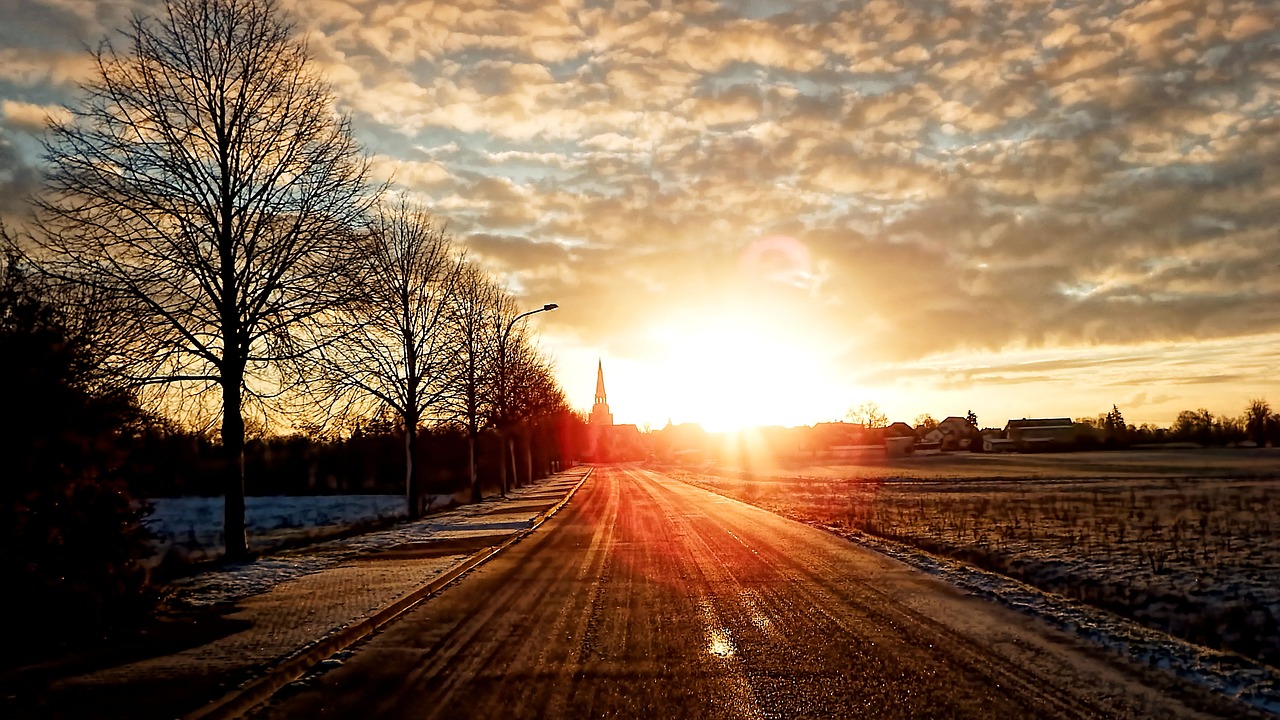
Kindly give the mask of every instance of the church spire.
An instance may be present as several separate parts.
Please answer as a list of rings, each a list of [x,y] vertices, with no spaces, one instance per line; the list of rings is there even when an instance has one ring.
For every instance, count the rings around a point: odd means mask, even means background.
[[[597,379],[594,402],[589,421],[590,425],[601,425],[610,426],[614,425],[613,416],[608,405],[604,381],[602,361],[598,361]]]
[[[598,370],[594,403],[597,404],[607,404],[607,400],[602,365],[602,360],[598,360]]]

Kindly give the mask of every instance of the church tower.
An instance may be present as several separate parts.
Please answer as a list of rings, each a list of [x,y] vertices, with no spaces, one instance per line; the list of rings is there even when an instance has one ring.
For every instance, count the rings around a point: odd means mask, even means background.
[[[590,425],[611,426],[615,423],[607,401],[602,366],[602,361],[598,361],[598,369],[594,403],[589,420]]]

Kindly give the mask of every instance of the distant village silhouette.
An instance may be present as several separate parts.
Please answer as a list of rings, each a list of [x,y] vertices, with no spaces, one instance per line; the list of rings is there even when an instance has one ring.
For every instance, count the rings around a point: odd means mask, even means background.
[[[834,421],[794,427],[771,426],[754,428],[737,433],[711,433],[696,423],[672,424],[645,434],[634,424],[616,424],[608,401],[601,358],[598,362],[594,400],[588,423],[586,459],[591,462],[618,462],[648,460],[695,461],[711,459],[721,449],[719,439],[726,435],[749,435],[757,448],[779,456],[798,455],[837,457],[883,452],[886,457],[955,452],[1026,452],[1094,449],[1106,444],[1107,434],[1097,426],[1066,417],[1010,419],[1003,428],[979,428],[971,412],[968,417],[949,416],[940,421],[927,420],[914,426],[898,420],[878,427],[856,422]]]

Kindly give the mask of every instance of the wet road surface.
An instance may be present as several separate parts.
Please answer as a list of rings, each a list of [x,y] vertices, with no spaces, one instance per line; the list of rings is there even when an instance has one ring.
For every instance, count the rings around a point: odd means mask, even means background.
[[[598,468],[569,505],[539,530],[361,645],[340,666],[284,691],[257,714],[264,717],[544,718],[836,718],[1209,717],[1150,687],[1009,610],[961,594],[917,572],[831,535],[641,469],[602,467]]]

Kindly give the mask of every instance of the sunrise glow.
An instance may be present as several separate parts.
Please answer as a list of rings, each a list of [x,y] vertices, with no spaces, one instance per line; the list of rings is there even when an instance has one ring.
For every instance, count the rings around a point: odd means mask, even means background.
[[[1275,311],[1277,177],[1273,49],[1280,37],[1272,6],[1262,0],[1212,4],[1063,2],[1050,14],[1023,4],[976,12],[970,4],[731,2],[669,4],[461,3],[309,3],[283,2],[371,159],[373,174],[435,212],[471,258],[494,273],[525,309],[558,302],[562,309],[530,321],[576,409],[590,411],[596,361],[604,359],[619,423],[700,422],[718,428],[840,419],[851,405],[874,400],[896,419],[973,412],[995,424],[1021,414],[1093,415],[1118,404],[1132,422],[1169,423],[1184,408],[1236,413],[1249,397],[1280,397],[1271,361],[1280,327]],[[23,198],[37,190],[46,117],[65,118],[94,69],[84,52],[160,0],[89,4],[34,1],[8,16],[0,46],[0,191],[0,221],[20,228]]]
[[[684,316],[652,329],[648,335],[652,341],[653,359],[649,364],[646,390],[676,422],[697,422],[709,430],[722,431],[765,425],[805,424],[825,413],[822,399],[832,380],[824,359],[825,351],[803,332],[785,328],[767,318],[753,317],[741,312],[723,311]]]

